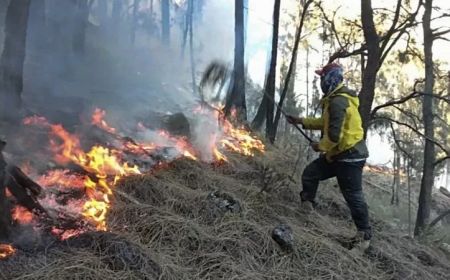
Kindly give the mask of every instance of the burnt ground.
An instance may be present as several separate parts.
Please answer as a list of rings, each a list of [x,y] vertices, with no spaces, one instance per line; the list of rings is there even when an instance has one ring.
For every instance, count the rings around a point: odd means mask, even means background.
[[[338,191],[331,182],[321,187],[317,213],[307,216],[299,211],[299,187],[295,178],[290,178],[295,160],[281,151],[273,150],[262,156],[247,158],[231,155],[229,164],[217,165],[195,162],[186,159],[175,161],[167,167],[144,176],[125,178],[118,187],[108,220],[110,232],[90,233],[62,242],[43,238],[31,243],[42,245],[18,250],[17,254],[6,260],[0,261],[0,279],[7,279],[320,279],[447,279],[450,272],[449,257],[432,244],[425,245],[404,236],[384,221],[372,218],[375,234],[372,246],[367,253],[361,256],[355,255],[348,250],[346,240],[355,232],[348,211]],[[273,229],[281,224],[289,225],[294,236],[291,250],[282,249],[271,237]]]

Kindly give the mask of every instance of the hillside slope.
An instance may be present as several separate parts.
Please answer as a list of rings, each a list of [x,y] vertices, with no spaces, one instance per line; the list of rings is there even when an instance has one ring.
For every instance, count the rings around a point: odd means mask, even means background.
[[[181,159],[148,175],[128,178],[122,182],[116,194],[108,224],[111,233],[87,234],[62,243],[50,243],[40,240],[32,249],[20,250],[15,256],[0,262],[0,277],[4,279],[345,279],[447,279],[450,274],[449,259],[438,250],[419,244],[414,240],[400,237],[383,221],[373,220],[375,235],[372,248],[363,256],[353,256],[345,246],[345,239],[355,233],[346,207],[337,189],[330,184],[321,187],[318,212],[307,217],[299,211],[299,188],[289,176],[295,161],[277,151],[268,151],[266,155],[253,158],[230,156],[230,164],[212,165]],[[292,251],[284,251],[271,237],[272,229],[280,224],[287,224],[293,229],[294,245]]]

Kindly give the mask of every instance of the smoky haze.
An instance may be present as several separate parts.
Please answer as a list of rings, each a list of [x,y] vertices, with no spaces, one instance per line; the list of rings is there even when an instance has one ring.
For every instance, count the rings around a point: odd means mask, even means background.
[[[76,13],[68,13],[74,8],[71,0],[52,0],[40,1],[32,0],[30,8],[24,76],[24,88],[22,96],[26,115],[37,114],[46,116],[53,122],[62,122],[69,126],[90,114],[94,107],[99,107],[107,110],[109,119],[127,120],[145,117],[151,112],[164,113],[184,112],[188,113],[195,106],[198,96],[194,96],[192,88],[189,46],[189,38],[182,56],[183,34],[187,5],[187,1],[176,1],[171,6],[170,45],[164,45],[161,40],[161,14],[160,1],[153,1],[152,9],[149,1],[141,1],[136,13],[137,18],[135,23],[133,11],[133,1],[123,1],[119,16],[114,14],[114,0],[106,0],[106,10],[101,1],[93,1],[85,31],[85,43],[82,51],[74,49],[79,20]],[[195,8],[193,33],[194,39],[194,57],[197,84],[205,65],[213,59],[231,61],[234,47],[233,36],[234,29],[233,6],[223,0],[213,1],[194,1],[203,6]],[[3,43],[3,31],[7,4],[0,7],[1,27],[0,37]],[[136,27],[134,44],[131,39],[134,24]]]

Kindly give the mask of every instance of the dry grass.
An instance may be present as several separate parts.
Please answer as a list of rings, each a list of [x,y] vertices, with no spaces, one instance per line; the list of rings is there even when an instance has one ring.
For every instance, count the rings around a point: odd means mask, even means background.
[[[307,217],[298,211],[299,199],[299,188],[289,176],[293,167],[293,159],[277,151],[269,151],[267,155],[249,159],[233,156],[229,165],[217,166],[182,160],[173,163],[169,168],[144,176],[129,178],[123,181],[119,189],[128,196],[117,195],[109,219],[111,237],[91,238],[87,245],[74,246],[70,244],[53,246],[44,251],[27,253],[23,252],[8,260],[0,263],[0,277],[7,279],[279,279],[448,279],[450,268],[447,258],[435,249],[421,245],[413,240],[396,236],[391,228],[383,222],[374,220],[376,230],[373,249],[364,256],[354,256],[345,247],[345,237],[351,236],[354,230],[346,208],[337,190],[331,184],[321,189],[319,213]],[[280,223],[287,223],[293,228],[295,240],[294,250],[289,253],[283,251],[271,238],[271,230]],[[208,196],[213,190],[239,201],[240,211],[234,213],[218,208]],[[260,192],[263,185],[267,191]],[[111,250],[110,242],[115,244]]]

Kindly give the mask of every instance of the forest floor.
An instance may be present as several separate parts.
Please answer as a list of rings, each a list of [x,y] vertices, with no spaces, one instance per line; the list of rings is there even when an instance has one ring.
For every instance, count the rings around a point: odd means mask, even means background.
[[[20,249],[14,256],[0,262],[0,278],[7,279],[237,279],[447,279],[450,274],[449,256],[433,245],[426,245],[401,234],[385,221],[372,217],[375,234],[371,247],[366,254],[359,256],[351,253],[345,246],[345,240],[354,234],[354,228],[347,208],[333,180],[322,186],[319,193],[317,213],[306,215],[299,211],[299,186],[291,176],[295,159],[279,150],[271,149],[266,154],[250,158],[230,155],[230,162],[222,165],[213,165],[184,159],[173,162],[169,166],[147,175],[127,178],[119,185],[108,220],[109,232],[87,234],[73,242],[46,244],[45,248],[25,251]],[[272,230],[281,223],[292,227],[294,239],[293,251],[284,251],[271,237]]]

